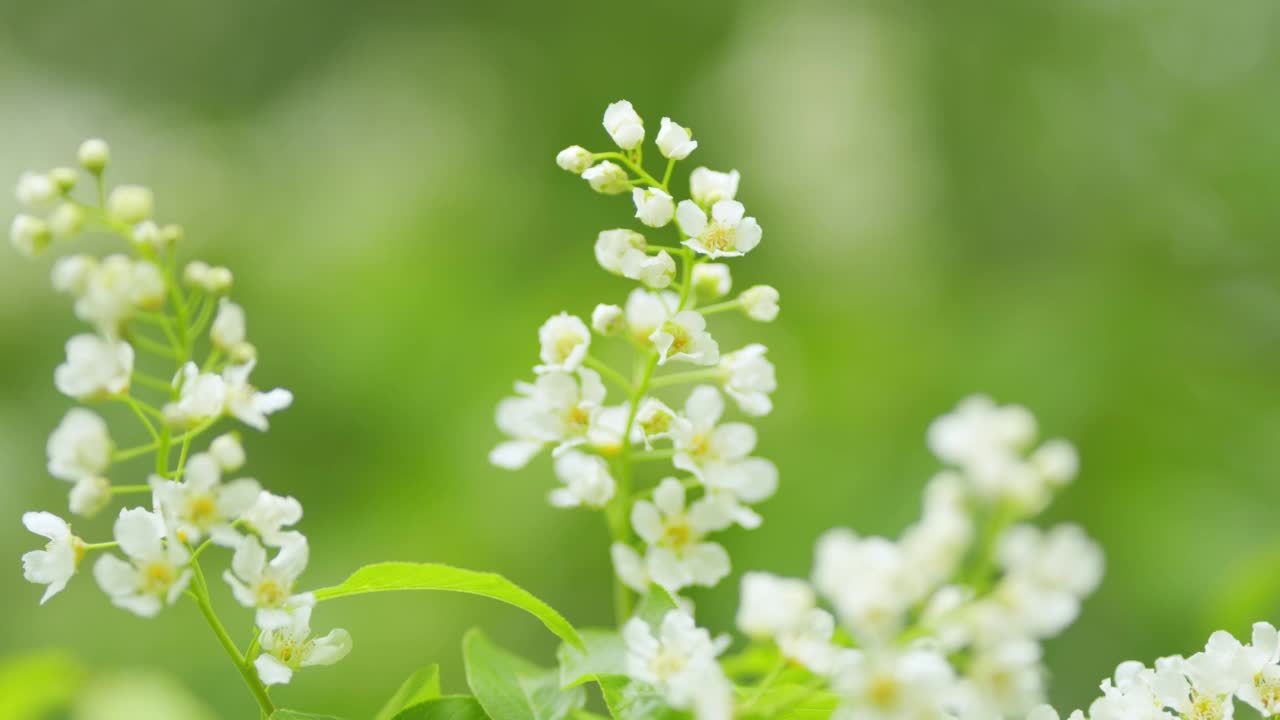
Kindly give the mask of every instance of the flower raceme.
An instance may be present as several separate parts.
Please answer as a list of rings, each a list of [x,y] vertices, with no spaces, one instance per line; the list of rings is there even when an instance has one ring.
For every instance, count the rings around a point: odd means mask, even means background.
[[[249,381],[258,353],[249,342],[245,310],[227,296],[234,282],[229,270],[194,261],[179,270],[176,256],[182,228],[153,221],[154,197],[148,188],[126,185],[108,189],[104,176],[110,154],[105,142],[90,139],[81,146],[78,160],[96,186],[97,203],[74,198],[81,173],[64,168],[21,176],[15,195],[27,210],[12,223],[11,241],[21,253],[33,257],[76,240],[81,234],[104,232],[123,241],[124,250],[99,258],[81,253],[64,254],[52,264],[52,286],[72,298],[74,315],[92,329],[67,341],[65,360],[53,374],[59,392],[85,405],[70,409],[48,438],[48,474],[72,484],[68,509],[86,521],[132,493],[147,496],[146,506],[120,509],[109,541],[88,543],[75,534],[65,520],[49,512],[26,512],[23,525],[49,542],[23,557],[25,579],[45,586],[42,604],[67,588],[88,554],[96,554],[91,575],[113,604],[141,617],[153,617],[185,596],[191,596],[223,638],[200,561],[210,545],[232,549],[232,569],[225,577],[238,601],[256,611],[261,643],[251,643],[250,656],[232,655],[260,675],[247,680],[257,686],[286,682],[297,667],[336,662],[351,648],[345,631],[308,641],[311,595],[292,590],[307,562],[306,538],[289,528],[302,518],[300,503],[265,491],[256,479],[226,477],[246,464],[246,455],[238,432],[219,434],[202,453],[195,451],[217,424],[232,420],[259,431],[268,430],[268,416],[289,407],[293,396],[283,388],[261,393]],[[113,404],[127,408],[137,427],[109,426],[100,409]],[[150,458],[150,468],[132,468],[133,461]],[[264,546],[279,548],[275,559],[268,560]]]

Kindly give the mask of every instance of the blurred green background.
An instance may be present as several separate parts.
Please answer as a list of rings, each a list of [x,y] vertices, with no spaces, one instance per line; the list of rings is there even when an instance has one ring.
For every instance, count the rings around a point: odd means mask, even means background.
[[[493,405],[536,360],[536,326],[560,309],[586,315],[597,301],[621,301],[629,284],[595,269],[591,249],[597,230],[631,223],[628,200],[596,196],[552,161],[571,142],[606,149],[600,118],[606,103],[625,96],[654,127],[663,114],[694,128],[700,146],[689,164],[742,171],[741,199],[766,229],[763,245],[733,267],[738,286],[767,281],[782,290],[783,316],[770,326],[729,319],[716,327],[723,348],[763,340],[780,372],[775,414],[761,421],[761,453],[779,463],[784,481],[759,531],[726,536],[736,568],[807,574],[814,538],[832,525],[894,535],[918,514],[919,489],[936,467],[922,444],[926,424],[972,390],[1030,406],[1046,431],[1078,442],[1084,471],[1045,519],[1079,521],[1106,546],[1109,576],[1077,625],[1048,645],[1055,702],[1085,703],[1118,661],[1193,650],[1216,627],[1244,633],[1254,619],[1280,619],[1280,133],[1280,6],[1270,0],[1077,0],[1070,2],[533,3],[516,1],[359,3],[243,0],[204,3],[0,1],[0,178],[71,162],[79,139],[99,134],[113,143],[112,178],[156,187],[160,219],[187,225],[189,255],[232,266],[261,356],[258,382],[291,387],[298,399],[267,436],[247,438],[251,475],[304,501],[313,559],[306,583],[325,586],[370,560],[432,560],[505,573],[584,626],[610,622],[606,535],[599,515],[548,509],[549,462],[515,475],[489,467]],[[20,575],[19,554],[38,545],[18,522],[24,509],[64,510],[66,485],[45,477],[44,439],[70,404],[50,386],[64,339],[81,329],[47,283],[48,258],[32,265],[4,247],[0,271],[0,557],[9,557],[0,622],[0,658],[49,652],[37,669],[82,698],[76,718],[140,717],[101,698],[140,686],[174,699],[168,717],[250,717],[254,706],[189,602],[146,622],[109,606],[86,572],[44,609]],[[284,706],[366,718],[415,666],[442,661],[450,688],[463,688],[458,639],[474,625],[548,663],[553,639],[521,613],[483,600],[408,594],[342,601],[317,614],[317,626],[350,628],[356,649],[339,667],[307,670],[275,694]],[[736,579],[695,595],[706,623],[729,630],[737,591]],[[216,597],[238,636],[247,635],[249,618],[221,587]],[[76,527],[95,540],[111,531],[105,516]]]

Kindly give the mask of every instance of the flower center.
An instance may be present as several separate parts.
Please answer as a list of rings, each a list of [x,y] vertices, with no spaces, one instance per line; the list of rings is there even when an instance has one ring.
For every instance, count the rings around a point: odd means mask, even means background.
[[[682,551],[692,543],[696,536],[693,530],[683,516],[669,520],[664,530],[664,534],[661,540],[662,544],[678,552]]]
[[[568,412],[566,416],[566,421],[570,434],[582,434],[589,428],[590,422],[590,412],[580,406],[574,406]]]
[[[1192,720],[1224,720],[1223,702],[1214,697],[1193,692],[1190,712],[1183,716]]]
[[[684,669],[687,663],[687,659],[681,654],[663,650],[654,659],[652,663],[652,669],[655,675],[661,680],[665,680],[677,674]]]
[[[736,232],[734,228],[726,226],[716,223],[712,223],[704,233],[701,239],[703,243],[708,249],[718,251],[730,251],[734,249]]]
[[[276,607],[282,604],[284,600],[288,597],[288,590],[273,580],[268,579],[260,583],[256,589],[257,605],[260,607]]]
[[[159,594],[168,589],[175,579],[175,571],[171,565],[161,562],[152,562],[143,567],[141,571],[141,583],[143,592],[147,594]]]
[[[673,354],[685,352],[689,347],[691,343],[691,339],[686,329],[678,325],[668,322],[664,330],[673,337],[668,353]]]
[[[1258,690],[1260,701],[1269,714],[1275,714],[1280,713],[1280,678],[1267,678],[1262,673],[1258,673],[1254,679],[1255,684]]]
[[[206,528],[216,520],[217,514],[217,508],[216,503],[210,495],[200,495],[189,498],[187,505],[187,516],[190,522],[197,527]]]
[[[867,697],[871,705],[880,708],[892,708],[898,704],[900,690],[899,685],[893,677],[883,675],[879,675],[872,680],[868,687]]]
[[[554,347],[554,351],[559,360],[564,363],[581,343],[578,337],[570,335],[564,335],[556,340]]]

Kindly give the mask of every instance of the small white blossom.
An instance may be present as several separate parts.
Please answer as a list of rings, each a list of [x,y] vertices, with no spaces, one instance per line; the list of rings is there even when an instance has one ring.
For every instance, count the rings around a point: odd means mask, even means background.
[[[279,496],[263,490],[259,494],[253,505],[241,518],[243,525],[258,535],[264,544],[273,547],[280,547],[296,538],[297,533],[283,529],[299,523],[303,515],[303,509],[299,501],[292,497]]]
[[[807,613],[816,607],[816,595],[808,583],[801,579],[784,578],[761,572],[749,572],[742,575],[741,598],[736,620],[738,628],[751,637],[760,638],[772,638],[784,632],[802,626]]]
[[[738,171],[734,170],[728,173],[714,171],[704,167],[699,167],[692,172],[690,178],[691,196],[696,203],[704,208],[708,208],[723,200],[733,200],[736,196],[738,189],[740,177]]]
[[[741,411],[752,416],[761,416],[769,414],[773,408],[770,396],[777,388],[776,375],[774,366],[765,356],[768,348],[759,344],[751,344],[737,351],[724,355],[720,362],[720,369],[724,375],[724,387],[727,394],[734,400]]]
[[[1176,656],[1161,658],[1156,661],[1154,678],[1152,685],[1161,704],[1177,712],[1179,717],[1197,720],[1229,720],[1233,715],[1232,692],[1238,688],[1240,679],[1232,672],[1234,655],[1221,656],[1217,653],[1198,653],[1190,659]],[[1240,644],[1227,633],[1216,633],[1210,640],[1210,645],[1227,637],[1237,650]]]
[[[246,316],[242,307],[224,296],[219,301],[219,310],[211,326],[210,337],[215,347],[225,352],[230,352],[247,341],[247,331]]]
[[[621,100],[609,105],[604,113],[603,126],[617,145],[624,150],[633,150],[643,141],[645,133],[642,120],[629,101]]]
[[[535,371],[539,373],[554,372],[572,372],[582,365],[588,353],[591,339],[590,331],[581,319],[563,312],[548,319],[539,329],[540,355],[543,364],[536,367]]]
[[[227,401],[227,388],[223,377],[214,373],[202,373],[194,362],[187,362],[174,382],[182,382],[178,400],[166,406],[164,412],[167,421],[176,427],[193,426],[220,416],[225,412]]]
[[[1075,478],[1079,470],[1079,456],[1074,446],[1066,440],[1054,439],[1045,442],[1031,454],[1030,462],[1051,485],[1058,487],[1070,484]]]
[[[159,269],[150,262],[134,260],[125,255],[117,254],[92,263],[76,262],[55,275],[56,280],[65,280],[70,289],[76,290],[75,314],[82,320],[95,325],[99,332],[109,337],[118,337],[122,324],[131,318],[138,309],[154,309],[162,305],[166,289],[164,279]],[[82,271],[84,277],[76,277]]]
[[[222,471],[233,472],[240,469],[246,463],[246,455],[238,434],[234,433],[226,433],[218,437],[210,443],[209,455],[215,459]]]
[[[905,613],[927,589],[910,565],[910,560],[897,543],[880,537],[860,538],[848,529],[834,529],[823,534],[817,544],[813,574],[814,586],[831,602],[842,622],[862,640],[869,642],[882,641],[900,630]]]
[[[267,686],[288,683],[297,669],[303,667],[336,664],[351,651],[352,641],[348,631],[337,628],[321,638],[311,638],[310,621],[311,607],[300,607],[290,613],[286,622],[278,627],[264,632],[261,637],[261,646],[263,653],[253,661],[260,680]]]
[[[629,176],[623,168],[609,161],[603,161],[583,171],[581,177],[589,182],[592,189],[600,193],[614,195],[623,193],[630,189]]]
[[[81,334],[70,339],[66,345],[66,361],[56,368],[54,378],[57,389],[65,395],[81,400],[93,400],[126,395],[130,388],[135,353],[130,345],[121,341],[112,341],[95,335]]]
[[[10,240],[14,248],[22,254],[28,257],[34,257],[43,252],[52,238],[50,229],[44,220],[29,215],[19,214],[13,220],[10,230]]]
[[[28,512],[23,514],[23,524],[28,530],[49,540],[44,549],[28,552],[22,558],[25,579],[29,582],[47,586],[40,601],[42,605],[64,589],[77,570],[79,562],[84,552],[84,543],[72,533],[69,525],[62,518],[47,512]]]
[[[667,251],[662,250],[655,256],[645,258],[634,271],[634,277],[650,288],[659,289],[668,287],[673,281],[676,271],[676,265],[674,260]]]
[[[111,597],[113,604],[143,617],[153,617],[166,605],[174,604],[189,584],[192,574],[187,565],[191,554],[173,538],[166,538],[165,526],[159,515],[141,508],[123,509],[114,526],[114,537],[128,561],[122,560],[114,554],[105,554],[94,565],[94,576],[101,588]]]
[[[662,155],[668,159],[685,160],[698,145],[696,141],[692,140],[692,134],[690,130],[672,121],[664,116],[661,121],[661,126],[655,141]]]
[[[720,544],[705,541],[706,534],[727,528],[731,521],[714,502],[704,499],[695,502],[686,508],[686,497],[683,485],[674,478],[665,478],[654,491],[653,501],[639,500],[632,507],[631,520],[636,533],[648,546],[645,556],[645,568],[652,581],[673,593],[691,585],[714,586],[730,572],[729,555]]]
[[[834,682],[835,689],[845,700],[832,718],[843,720],[908,720],[947,717],[944,708],[951,694],[955,679],[953,669],[946,659],[936,651],[925,649],[914,649],[901,652],[847,651],[842,657],[840,668]]]
[[[87,288],[90,276],[98,265],[97,259],[91,256],[80,254],[61,257],[55,262],[51,272],[51,284],[56,291],[71,294],[77,296],[84,294]]]
[[[581,367],[575,375],[559,372],[541,374],[534,383],[517,383],[517,395],[500,401],[496,413],[496,425],[512,439],[499,444],[490,454],[490,462],[505,469],[518,469],[525,466],[547,443],[558,443],[557,454],[585,442],[594,420],[601,411],[606,391],[599,374],[593,370]]]
[[[257,361],[251,360],[244,364],[228,367],[223,373],[226,395],[226,409],[228,413],[250,427],[265,432],[269,427],[267,416],[288,408],[292,405],[293,395],[287,390],[278,388],[265,392],[260,392],[249,383],[249,377]]]
[[[675,212],[675,204],[672,196],[658,188],[635,188],[632,192],[632,197],[636,210],[635,217],[649,227],[660,228],[671,222]]]
[[[600,232],[594,246],[595,257],[602,268],[611,273],[635,279],[637,270],[647,256],[645,251],[647,246],[646,239],[640,233],[626,229],[613,229]]]
[[[95,515],[108,505],[112,497],[112,489],[108,480],[103,477],[84,477],[75,482],[69,496],[69,508],[72,513],[85,517],[91,517]]]
[[[232,272],[226,267],[219,266],[210,268],[206,278],[205,289],[209,292],[214,294],[225,293],[232,287],[234,278]]]
[[[1036,436],[1036,421],[1027,409],[1018,405],[999,407],[988,396],[976,395],[964,399],[954,411],[935,420],[928,430],[928,443],[931,450],[941,461],[966,469],[983,464],[992,456],[1016,453],[1026,449]]]
[[[311,593],[295,594],[294,587],[298,578],[305,569],[309,556],[308,542],[299,533],[291,533],[289,539],[282,545],[274,558],[269,560],[267,553],[260,541],[255,536],[245,536],[233,554],[231,570],[224,572],[223,578],[230,586],[237,601],[247,608],[256,608],[256,624],[265,631],[286,627],[290,620],[290,611],[314,605],[315,598]]]
[[[728,294],[732,287],[731,271],[728,265],[723,263],[702,263],[695,266],[693,270],[693,280],[694,286],[700,296],[709,299],[715,299]]]
[[[576,145],[565,148],[556,157],[557,165],[564,170],[580,175],[591,166],[593,159],[592,154],[584,148]]]
[[[170,530],[179,541],[189,544],[197,543],[207,535],[216,543],[225,547],[234,547],[240,542],[240,534],[232,527],[254,504],[262,488],[256,480],[244,478],[225,483],[221,483],[221,469],[212,455],[200,453],[192,456],[186,464],[181,483],[153,476],[150,481],[156,502],[169,524]]]
[[[78,148],[78,160],[81,166],[91,173],[97,175],[102,173],[109,161],[110,153],[108,144],[101,139],[93,138],[85,141]]]
[[[611,500],[615,491],[615,482],[609,472],[607,463],[599,456],[585,454],[570,450],[555,459],[554,468],[557,477],[565,486],[561,488],[557,488],[550,493],[549,500],[553,506],[562,508],[575,507],[582,505],[595,508],[601,508]]]
[[[677,443],[687,442],[693,431],[693,425],[661,401],[652,397],[646,397],[640,403],[635,418],[635,425],[639,430],[647,448],[651,448],[654,441],[667,437]]]
[[[25,172],[20,177],[16,188],[15,195],[19,202],[27,208],[40,209],[48,206],[59,196],[59,189],[49,174],[41,173]]]
[[[1039,643],[1018,637],[989,647],[977,648],[965,669],[963,678],[952,700],[953,708],[961,719],[1002,717],[1024,717],[1044,700],[1044,669],[1040,662],[1042,653]]]
[[[710,258],[741,256],[758,246],[762,236],[762,230],[754,217],[744,217],[745,209],[742,204],[732,200],[722,200],[712,205],[710,220],[702,208],[693,202],[685,199],[677,207],[676,220],[683,233],[689,237],[683,244]]]
[[[692,310],[686,310],[678,313],[660,326],[649,338],[659,353],[659,366],[673,360],[681,360],[700,365],[716,365],[720,360],[718,344],[706,330],[706,319],[699,313]]]
[[[1236,663],[1242,672],[1244,680],[1236,692],[1237,696],[1264,716],[1269,717],[1280,715],[1280,635],[1271,623],[1260,622],[1253,625],[1251,643],[1241,649]]]
[[[693,709],[696,720],[728,720],[732,715],[732,699],[731,688],[716,658],[727,646],[728,638],[713,639],[708,631],[697,627],[692,617],[684,610],[672,610],[665,615],[656,636],[644,619],[632,618],[622,629],[627,650],[626,663],[627,673],[631,678],[652,685],[674,709]]]
[[[48,226],[53,237],[59,239],[68,239],[74,237],[84,228],[84,212],[76,205],[69,203],[61,203],[53,210],[48,219]]]
[[[598,304],[592,314],[592,329],[604,336],[614,335],[622,330],[626,326],[622,308],[616,305],[606,304]]]
[[[47,443],[48,471],[54,477],[74,483],[86,477],[101,476],[110,465],[114,444],[110,436],[106,422],[98,414],[83,408],[73,408],[66,415],[50,436]]]
[[[48,175],[60,194],[64,194],[69,192],[75,187],[79,180],[79,176],[77,171],[71,168],[65,167],[58,167],[51,170]]]
[[[748,317],[759,322],[773,322],[779,314],[779,293],[775,288],[765,285],[758,285],[750,288],[740,294],[739,301]]]
[[[150,189],[142,186],[122,185],[112,190],[107,201],[107,213],[115,221],[132,226],[142,222],[150,217],[154,209],[154,195]]]
[[[1077,525],[1061,524],[1046,532],[1029,525],[1018,525],[1006,531],[999,541],[998,561],[1005,574],[994,592],[997,600],[1012,614],[1011,620],[1033,637],[1048,637],[1056,634],[1075,620],[1079,613],[1081,600],[1093,592],[1101,582],[1104,570],[1104,561],[1101,549]]]
[[[673,460],[675,466],[705,481],[709,470],[735,466],[748,457],[755,447],[757,440],[756,430],[748,424],[738,422],[718,424],[725,410],[723,397],[717,389],[708,385],[702,385],[694,388],[687,399],[685,407],[685,417],[690,425],[690,431],[685,435],[675,437],[677,453]]]
[[[624,311],[627,324],[627,331],[632,340],[641,345],[648,345],[650,338],[668,319],[674,315],[679,304],[679,296],[673,292],[651,292],[641,289],[636,289],[629,294]]]

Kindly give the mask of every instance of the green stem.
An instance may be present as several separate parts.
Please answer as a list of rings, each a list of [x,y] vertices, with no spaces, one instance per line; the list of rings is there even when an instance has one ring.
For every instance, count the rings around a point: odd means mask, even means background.
[[[111,490],[113,495],[124,494],[149,493],[153,489],[148,485],[124,485],[120,486],[113,486]]]
[[[83,551],[92,551],[112,549],[118,546],[118,542],[110,541],[111,542],[93,543],[87,543],[80,546]]]
[[[720,381],[724,375],[720,369],[711,369],[682,372],[656,377],[652,383],[652,387],[657,388],[704,381]]]
[[[167,393],[172,387],[172,383],[168,381],[148,375],[139,371],[135,370],[131,377],[133,381],[152,389],[162,391]]]
[[[629,395],[633,394],[634,390],[631,384],[623,375],[613,368],[596,358],[588,355],[584,360],[584,364],[591,368],[596,370],[619,386],[623,391]]]
[[[179,355],[176,349],[169,347],[143,336],[136,332],[131,332],[128,337],[128,341],[133,345],[145,351],[164,358],[173,359],[178,359]]]
[[[631,456],[632,462],[638,462],[664,460],[670,459],[674,456],[676,451],[673,449],[646,451],[636,453]]]
[[[195,578],[193,597],[207,622],[221,645],[241,675],[245,683],[257,702],[263,714],[269,717],[276,710],[265,688],[258,677],[255,668],[247,662],[214,611],[209,599],[208,588],[198,562],[192,557],[191,565]]]
[[[701,314],[705,315],[734,310],[740,310],[743,306],[739,299],[722,302],[698,309]]]
[[[602,153],[594,153],[593,159],[610,159],[617,160],[625,165],[645,182],[666,191],[666,185],[660,182],[647,172],[629,157],[619,152],[606,152]]]
[[[675,158],[670,158],[662,180],[662,189],[667,190],[675,166],[677,161]]]
[[[159,434],[155,426],[144,412],[142,406],[138,400],[130,396],[125,396],[120,399],[130,407],[130,408],[147,429],[153,440],[158,440]]]

